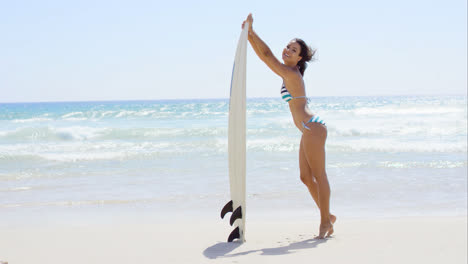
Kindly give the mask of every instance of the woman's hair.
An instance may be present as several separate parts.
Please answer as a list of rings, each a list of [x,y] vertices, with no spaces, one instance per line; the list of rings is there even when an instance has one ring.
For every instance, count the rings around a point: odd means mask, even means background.
[[[301,48],[301,51],[299,55],[300,56],[303,58],[296,64],[299,66],[299,70],[302,76],[303,74],[304,76],[304,72],[307,67],[307,62],[311,61],[316,51],[317,50],[312,50],[312,48],[307,45],[304,40],[298,38],[294,38],[293,41],[299,44]]]

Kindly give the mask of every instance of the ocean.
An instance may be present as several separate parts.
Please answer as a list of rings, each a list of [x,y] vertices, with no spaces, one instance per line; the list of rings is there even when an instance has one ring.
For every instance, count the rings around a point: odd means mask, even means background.
[[[229,199],[229,185],[227,155],[228,99],[194,100],[22,103],[0,103],[0,214],[5,219],[27,218],[32,212],[43,215],[53,212],[65,212],[111,214],[115,213],[152,212],[163,214],[199,213],[219,217],[219,211]],[[327,171],[332,190],[331,209],[333,214],[350,217],[437,216],[467,214],[467,96],[395,96],[391,97],[318,97],[309,99],[309,107],[326,121],[329,132],[327,142]],[[252,217],[257,213],[287,215],[292,212],[315,216],[319,213],[305,187],[299,180],[298,153],[301,133],[294,125],[287,105],[279,98],[256,98],[247,100],[247,210]]]

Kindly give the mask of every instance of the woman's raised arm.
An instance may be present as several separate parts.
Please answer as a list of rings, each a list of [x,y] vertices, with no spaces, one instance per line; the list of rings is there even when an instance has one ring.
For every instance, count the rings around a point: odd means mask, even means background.
[[[274,55],[271,50],[267,45],[255,32],[252,27],[253,21],[252,14],[249,14],[247,18],[243,23],[242,27],[244,27],[245,23],[248,22],[249,28],[248,35],[248,39],[252,47],[259,58],[275,73],[283,78],[287,78],[287,76],[294,73],[290,69],[279,61]]]

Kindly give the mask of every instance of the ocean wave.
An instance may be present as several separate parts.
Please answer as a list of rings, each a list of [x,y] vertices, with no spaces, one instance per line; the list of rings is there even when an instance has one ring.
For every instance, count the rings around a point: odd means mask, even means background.
[[[340,124],[334,123],[328,126],[328,133],[329,137],[340,138],[346,138],[353,137],[357,138],[374,137],[387,137],[404,139],[410,136],[422,138],[427,137],[431,138],[444,137],[451,138],[466,135],[467,131],[466,127],[466,123],[458,125],[444,126],[446,125],[435,126],[428,121],[423,121],[416,125],[410,125],[404,122],[398,123],[390,123],[392,124],[384,123],[380,124],[376,122],[365,125],[357,125],[352,127],[347,124]]]
[[[468,163],[467,161],[457,161],[439,160],[434,161],[409,161],[405,162],[399,161],[380,161],[376,163],[374,162],[359,161],[353,162],[341,162],[329,163],[326,167],[335,169],[340,168],[370,168],[375,167],[380,168],[409,169],[418,168],[441,169],[445,169],[462,168],[467,167]]]
[[[81,118],[85,115],[84,114],[83,112],[70,112],[72,113],[68,113],[61,116],[61,118],[65,119],[72,118]]]
[[[158,118],[163,117],[176,118],[187,117],[227,115],[229,108],[229,99],[219,100],[189,100],[157,101],[111,102],[86,102],[52,103],[12,104],[2,105],[2,112],[0,112],[0,120],[11,120],[31,122],[38,121],[42,118],[57,120],[73,120],[77,119],[96,120],[111,118],[123,119],[134,118]],[[442,114],[466,114],[466,97],[403,97],[399,98],[381,97],[377,98],[365,97],[325,97],[311,99],[309,106],[313,112],[332,112],[359,115],[419,115]],[[246,106],[248,115],[257,115],[280,114],[288,112],[288,106],[278,98],[259,98],[247,100]]]
[[[247,151],[260,152],[269,153],[288,152],[297,152],[299,149],[298,139],[295,139],[283,137],[276,137],[272,138],[255,139],[247,140]]]
[[[396,153],[402,152],[415,153],[456,153],[461,154],[467,152],[467,140],[458,142],[426,141],[415,142],[407,141],[390,140],[383,138],[361,138],[363,139],[345,141],[330,139],[326,145],[327,152],[332,154],[335,153]],[[254,139],[247,140],[247,151],[261,152],[268,153],[287,152],[294,153],[299,151],[299,146],[300,138],[280,136],[278,137]]]
[[[0,193],[3,192],[18,192],[29,191],[33,189],[33,187],[29,186],[23,186],[21,187],[15,187],[4,189],[0,189]]]
[[[131,128],[92,127],[86,126],[54,127],[48,126],[46,127],[23,127],[10,131],[0,131],[0,141],[9,142],[34,141],[39,142],[44,141],[51,142],[74,141],[89,141],[124,140],[128,141],[143,140],[158,140],[184,138],[227,136],[227,127],[223,127],[177,128],[147,128],[143,127]]]
[[[72,112],[64,114],[56,119],[58,120],[73,121],[96,121],[110,119],[122,119],[143,118],[148,117],[155,118],[159,117],[155,115],[156,111],[154,110],[149,110],[145,109],[137,111],[129,110],[107,110],[92,110],[80,112]]]
[[[46,111],[41,108],[36,111],[25,112],[18,114],[0,115],[0,120],[9,120],[15,123],[23,123],[34,122],[39,123],[43,121],[92,121],[128,119],[128,120],[137,119],[174,120],[227,118],[229,109],[229,100],[218,101],[210,102],[174,102],[158,103],[156,102],[148,104],[142,103],[112,104],[106,104],[102,105],[89,103],[64,105],[60,108]],[[284,113],[287,109],[285,105],[279,103],[278,100],[269,100],[265,101],[256,101],[247,103],[247,115],[249,116]],[[68,111],[62,111],[65,109],[71,109]]]
[[[379,162],[378,167],[387,168],[425,168],[442,169],[451,168],[449,169],[456,168],[460,168],[467,167],[467,161],[449,161],[443,160],[445,161],[440,161],[418,162],[415,161],[411,162],[399,162],[391,161],[383,162]]]
[[[62,141],[85,140],[90,139],[96,136],[102,129],[89,127],[72,126],[70,127],[57,128],[51,127],[23,127],[10,131],[2,131],[0,134],[0,140],[7,141],[15,142],[20,141],[54,141],[58,142]]]
[[[63,162],[72,162],[114,160],[120,161],[129,160],[149,160],[164,157],[180,157],[193,155],[200,156],[212,156],[226,155],[228,148],[227,136],[219,131],[213,136],[206,136],[207,132],[199,131],[204,137],[196,136],[192,138],[188,137],[184,138],[179,136],[166,139],[157,134],[158,140],[148,140],[148,136],[142,134],[145,140],[124,141],[112,136],[113,140],[87,140],[80,141],[66,140],[58,142],[38,142],[34,141],[29,143],[24,142],[16,144],[0,144],[0,164],[7,166],[20,163],[39,164],[44,161]],[[467,146],[466,141],[455,142],[423,141],[417,142],[382,139],[363,138],[356,140],[340,140],[330,139],[326,146],[327,152],[332,155],[350,153],[383,153],[387,154],[392,153],[443,153],[462,154],[467,152]],[[269,137],[247,137],[247,152],[268,154],[289,153],[296,155],[299,150],[300,138],[281,135]]]
[[[48,122],[54,120],[50,118],[40,117],[35,117],[35,118],[17,119],[13,119],[12,122],[15,123],[32,123],[39,122],[37,123],[44,122]]]
[[[226,153],[227,143],[227,139],[212,138],[212,139],[200,141],[146,142],[113,142],[109,141],[99,142],[67,142],[58,144],[40,143],[3,146],[0,145],[0,164],[7,165],[26,163],[31,164],[40,164],[47,161],[58,162],[77,162],[113,160],[117,161],[134,160],[146,160],[157,159],[163,157],[177,157],[189,155],[217,155]]]
[[[425,141],[419,142],[401,141],[381,139],[364,139],[362,140],[347,142],[331,141],[327,143],[327,150],[340,153],[346,152],[351,153],[357,152],[380,153],[393,153],[404,152],[413,153],[411,152],[420,153],[467,153],[467,142],[454,142],[450,143],[444,142],[429,142]]]
[[[63,146],[55,146],[43,151],[40,147],[36,148],[35,152],[25,149],[15,152],[6,153],[0,150],[0,165],[5,171],[16,172],[13,180],[1,174],[0,181],[15,180],[33,178],[50,178],[56,176],[47,171],[47,167],[64,166],[64,169],[73,166],[87,166],[91,164],[109,166],[109,162],[117,162],[121,164],[138,162],[145,166],[165,160],[171,159],[183,162],[194,158],[201,159],[224,158],[227,162],[227,141],[218,139],[196,143],[180,142],[172,143],[118,144],[106,146],[101,145]],[[466,149],[428,148],[420,146],[371,146],[364,148],[359,148],[354,145],[332,144],[326,146],[327,155],[333,160],[327,166],[331,168],[349,168],[358,167],[367,168],[371,167],[384,168],[459,168],[467,166],[467,162],[460,159],[460,155],[466,154]],[[285,157],[295,162],[299,151],[299,144],[295,142],[275,142],[260,140],[247,142],[247,155],[259,155],[268,159],[272,158]],[[457,155],[446,160],[431,161],[422,161],[417,155],[426,155],[434,156],[435,153]],[[414,156],[414,160],[401,161],[405,159],[394,161],[386,161],[384,160],[397,158],[401,153]],[[358,157],[371,157],[379,155],[376,159],[364,160]],[[349,161],[349,156],[356,156],[356,161]],[[32,169],[27,169],[20,171],[16,168],[38,168],[38,170]],[[337,163],[337,159],[347,161]],[[62,174],[56,177],[64,177]]]
[[[363,107],[357,108],[350,110],[339,110],[339,112],[343,112],[349,114],[357,116],[373,116],[371,115],[380,116],[390,116],[395,115],[399,116],[406,115],[435,115],[458,114],[466,115],[466,111],[463,107],[459,107],[445,106],[444,107],[438,106],[401,106],[397,105],[395,106],[371,107]]]
[[[142,120],[146,119],[153,120],[170,120],[205,119],[209,119],[214,117],[221,118],[227,118],[228,114],[227,108],[224,110],[208,108],[200,108],[196,109],[186,108],[172,109],[168,108],[154,109],[150,108],[146,109],[131,110],[127,109],[111,110],[106,109],[98,110],[75,111],[63,113],[54,113],[54,112],[39,114],[32,113],[28,115],[13,118],[9,117],[3,120],[18,124],[25,123],[34,123],[64,121],[70,122],[91,121],[127,120]]]

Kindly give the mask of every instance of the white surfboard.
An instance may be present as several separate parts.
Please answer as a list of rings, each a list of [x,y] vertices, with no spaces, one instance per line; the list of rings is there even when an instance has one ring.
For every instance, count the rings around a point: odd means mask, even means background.
[[[246,23],[241,33],[236,52],[232,75],[230,93],[229,119],[228,142],[228,149],[229,171],[231,200],[224,207],[221,212],[221,216],[223,219],[226,213],[231,212],[230,224],[235,227],[229,236],[228,242],[232,242],[234,239],[238,239],[242,242],[245,242],[245,227],[246,205],[246,59],[248,28],[248,24]]]

